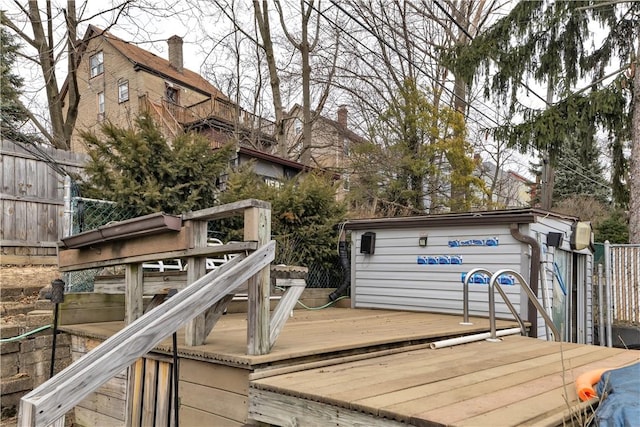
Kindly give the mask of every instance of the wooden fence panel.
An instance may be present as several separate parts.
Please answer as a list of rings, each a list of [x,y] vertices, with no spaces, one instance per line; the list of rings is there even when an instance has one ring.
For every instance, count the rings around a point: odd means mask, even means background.
[[[615,307],[613,314],[614,321],[618,322],[640,324],[640,245],[611,245],[611,273],[613,306]]]
[[[0,264],[56,263],[56,244],[63,236],[64,204],[64,176],[49,165],[49,160],[70,173],[81,173],[88,157],[82,153],[72,153],[50,147],[41,147],[37,150],[27,150],[9,140],[1,140],[0,145],[0,164],[2,168],[0,175]]]

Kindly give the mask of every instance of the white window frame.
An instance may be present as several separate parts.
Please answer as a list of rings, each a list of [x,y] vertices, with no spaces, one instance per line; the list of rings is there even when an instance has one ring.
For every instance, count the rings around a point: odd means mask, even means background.
[[[128,80],[126,80],[118,83],[118,99],[119,103],[125,102],[129,100],[129,84]]]
[[[90,79],[104,73],[104,60],[103,53],[104,52],[100,51],[95,54],[91,56],[89,61],[90,67]]]
[[[98,120],[103,120],[105,116],[105,93],[102,91],[97,94],[98,112]]]

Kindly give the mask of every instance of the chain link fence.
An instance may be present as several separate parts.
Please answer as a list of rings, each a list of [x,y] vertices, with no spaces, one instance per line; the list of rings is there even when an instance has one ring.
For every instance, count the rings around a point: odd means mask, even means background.
[[[72,235],[91,230],[110,223],[124,220],[139,216],[139,212],[134,209],[124,209],[117,206],[115,202],[78,197],[71,197],[71,224],[70,229]],[[66,273],[65,278],[67,292],[93,292],[94,278],[101,269],[89,269],[80,271]]]
[[[134,209],[126,209],[118,206],[115,202],[78,197],[71,197],[71,235],[91,230],[107,224],[132,218],[141,215]],[[337,288],[342,284],[344,272],[339,258],[337,254],[329,265],[313,264],[309,266],[307,281],[307,288]],[[93,292],[94,278],[103,269],[89,269],[80,271],[65,273],[66,292]],[[224,239],[225,234],[218,229],[218,224],[210,223],[208,229],[208,238]]]

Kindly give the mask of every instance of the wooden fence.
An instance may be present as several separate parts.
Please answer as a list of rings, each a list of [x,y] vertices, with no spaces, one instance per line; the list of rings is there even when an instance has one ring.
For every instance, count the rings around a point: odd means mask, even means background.
[[[609,275],[611,282],[612,295],[613,319],[614,323],[620,323],[640,325],[640,245],[615,245],[611,244],[609,249],[610,253],[610,260],[605,260],[609,263]]]
[[[64,176],[56,170],[61,168],[71,173],[77,173],[81,171],[87,158],[85,154],[68,152],[49,147],[27,150],[8,140],[0,140],[0,206],[2,210],[0,217],[0,264],[56,264],[56,249],[57,243],[63,235],[64,205]],[[58,165],[55,169],[50,164]]]

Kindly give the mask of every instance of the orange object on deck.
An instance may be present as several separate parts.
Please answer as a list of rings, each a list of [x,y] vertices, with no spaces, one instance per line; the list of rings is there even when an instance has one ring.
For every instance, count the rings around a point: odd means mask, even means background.
[[[586,401],[598,397],[596,392],[593,387],[600,379],[603,373],[610,370],[613,368],[605,368],[588,371],[584,373],[577,378],[575,382],[576,391],[581,401]]]

